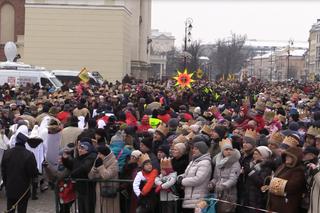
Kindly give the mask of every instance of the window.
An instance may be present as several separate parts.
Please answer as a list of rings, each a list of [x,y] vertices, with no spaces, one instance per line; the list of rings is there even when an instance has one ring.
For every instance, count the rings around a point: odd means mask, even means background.
[[[14,25],[15,19],[15,13],[14,9],[12,5],[7,3],[8,4],[4,4],[0,9],[0,43],[3,44],[9,41],[14,41],[14,34],[15,28],[14,30],[15,24]]]

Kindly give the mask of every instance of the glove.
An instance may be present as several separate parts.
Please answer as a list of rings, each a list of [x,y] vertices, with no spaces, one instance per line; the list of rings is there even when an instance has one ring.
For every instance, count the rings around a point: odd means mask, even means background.
[[[94,165],[96,168],[101,166],[103,163],[103,161],[99,158],[97,158],[95,162],[95,165]]]
[[[177,184],[180,185],[182,184],[183,177],[181,176],[180,175],[177,179]]]
[[[155,190],[155,191],[157,194],[160,193],[160,192],[162,188],[162,186],[160,185],[158,185]]]
[[[222,192],[225,188],[225,186],[221,184],[220,184],[216,186],[215,189],[216,192]]]

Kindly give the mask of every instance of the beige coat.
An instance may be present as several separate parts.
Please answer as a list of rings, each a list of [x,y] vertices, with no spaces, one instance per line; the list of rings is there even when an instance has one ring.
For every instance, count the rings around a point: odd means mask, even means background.
[[[72,143],[76,144],[77,139],[80,134],[82,133],[82,129],[81,129],[77,127],[70,127],[72,126],[64,128],[61,132],[62,135],[61,146],[60,148],[64,148],[67,144]]]
[[[110,153],[103,161],[103,165],[97,168],[93,167],[90,172],[88,176],[89,176],[89,179],[101,179],[105,180],[112,179],[118,179],[118,175],[119,169],[118,164],[116,158],[113,153]],[[96,203],[95,212],[98,213],[120,213],[119,194],[114,198],[104,198],[100,196],[100,190],[101,186],[106,185],[112,187],[118,187],[118,183],[108,182],[106,183],[97,183],[96,188]]]
[[[314,177],[313,183],[310,194],[310,204],[308,213],[319,213],[320,211],[320,199],[319,201],[320,193],[320,172],[318,172]]]
[[[183,208],[195,208],[197,203],[201,198],[205,198],[208,194],[208,184],[210,180],[212,169],[211,158],[209,153],[207,153],[190,162],[185,172],[182,176],[183,178],[182,182],[182,186],[184,186],[185,190],[185,199],[183,203]]]

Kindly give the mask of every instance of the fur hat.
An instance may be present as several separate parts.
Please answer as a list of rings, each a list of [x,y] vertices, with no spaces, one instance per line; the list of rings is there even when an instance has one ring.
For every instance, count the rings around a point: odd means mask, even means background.
[[[291,165],[286,165],[287,167],[292,168],[296,166],[302,161],[303,155],[302,149],[299,147],[289,147],[282,155],[282,157],[286,157],[287,155],[293,158],[294,161],[293,162]]]

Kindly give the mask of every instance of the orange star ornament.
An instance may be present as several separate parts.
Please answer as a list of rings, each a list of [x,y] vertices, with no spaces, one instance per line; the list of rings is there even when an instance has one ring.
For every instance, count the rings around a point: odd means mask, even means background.
[[[191,88],[191,83],[195,81],[192,79],[193,73],[188,74],[188,72],[186,68],[183,73],[178,70],[178,75],[175,77],[173,78],[177,81],[175,85],[176,86],[181,86],[179,87],[184,88],[186,87]]]

